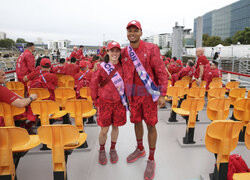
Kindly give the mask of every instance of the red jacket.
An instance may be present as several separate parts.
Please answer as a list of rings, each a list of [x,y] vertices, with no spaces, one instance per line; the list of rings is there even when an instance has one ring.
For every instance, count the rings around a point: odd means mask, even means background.
[[[174,64],[172,64],[168,66],[168,70],[171,75],[175,73],[176,73],[176,65]]]
[[[78,65],[76,64],[66,64],[64,68],[64,71],[66,75],[70,75],[74,77],[79,71],[80,69]]]
[[[102,87],[100,87],[100,85],[108,76],[108,75],[104,69],[100,66],[98,66],[98,69],[93,74],[90,86],[91,90],[91,95],[94,102],[96,104],[98,100],[101,100],[112,103],[117,103],[115,102],[121,101],[120,96],[115,86],[111,80],[105,85]],[[118,70],[119,73],[122,78],[124,77],[123,70],[120,63],[116,65],[114,65],[117,69],[119,65],[120,66]]]
[[[18,80],[19,81],[23,82],[23,78],[26,74],[27,75],[33,71],[34,71],[35,67],[35,58],[33,54],[27,49],[18,57],[16,65],[16,72]]]
[[[51,70],[52,73],[59,74],[65,74],[65,68],[64,70],[65,66],[66,65],[60,65],[56,66],[53,66]]]
[[[82,59],[80,60],[84,59],[84,57],[82,49],[79,49],[76,54],[77,54],[78,59]]]
[[[155,45],[151,43],[145,42],[141,40],[139,46],[135,51],[145,69],[152,80],[157,86],[161,87],[160,90],[162,96],[166,95],[168,79],[167,71],[166,70],[163,62],[160,57],[160,53],[159,48]],[[142,93],[146,92],[144,85],[138,75],[136,71],[133,63],[131,59],[128,54],[127,47],[125,47],[122,51],[122,65],[124,73],[125,90],[129,100],[131,100],[131,96],[137,96],[141,98],[138,99],[144,99],[142,98],[141,97],[146,97],[142,95]],[[131,88],[136,89],[137,92],[133,92],[132,93]],[[139,92],[139,91],[142,92],[140,96]]]
[[[207,78],[206,77],[208,84],[209,85],[213,78],[220,77],[222,77],[222,74],[220,70],[216,68],[217,69],[210,69],[210,71],[205,75]]]
[[[202,78],[202,80],[205,80],[205,74],[208,73],[208,70],[210,67],[209,61],[207,60],[206,56],[202,55],[198,57],[197,61],[195,66],[196,70],[194,74],[194,77],[198,79],[200,74],[200,65],[204,65],[204,70]]]
[[[78,99],[80,96],[80,92],[79,92],[82,87],[89,87],[90,85],[93,72],[89,70],[87,71],[89,72],[85,71],[81,71],[74,76],[75,80],[76,94]]]
[[[38,66],[29,74],[28,74],[27,78],[29,79],[27,80],[32,80],[38,78],[40,74],[41,67],[39,66]]]
[[[70,59],[73,57],[77,59],[79,59],[78,55],[76,51],[73,51],[70,56]]]
[[[196,68],[192,67],[186,66],[188,67],[183,68],[179,71],[180,72],[172,75],[172,80],[171,78],[172,82],[172,86],[174,86],[175,82],[182,79],[184,76],[188,76],[192,77],[195,71],[195,69]]]

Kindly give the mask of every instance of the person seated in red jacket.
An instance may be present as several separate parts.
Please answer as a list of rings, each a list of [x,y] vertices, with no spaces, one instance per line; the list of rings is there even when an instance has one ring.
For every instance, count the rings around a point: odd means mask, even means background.
[[[65,75],[71,75],[73,77],[78,73],[80,69],[78,65],[76,63],[76,58],[72,57],[74,58],[71,58],[71,60],[70,64],[66,64],[64,69]]]
[[[172,85],[174,85],[176,81],[180,80],[185,76],[187,76],[192,77],[195,71],[194,64],[193,60],[188,60],[187,65],[186,67],[181,69],[175,77],[174,75],[174,78],[172,80]]]
[[[81,61],[79,67],[80,65],[80,72],[78,73],[74,76],[75,80],[76,90],[76,94],[77,98],[80,98],[80,89],[83,87],[89,87],[91,81],[92,75],[92,73],[89,68],[90,64],[89,62],[85,61]]]
[[[32,80],[30,84],[30,88],[46,88],[49,90],[50,94],[50,100],[55,100],[54,89],[57,87],[58,83],[58,79],[56,75],[52,73],[50,73],[51,65],[50,59],[44,58],[43,58],[40,65],[41,69],[39,72],[39,76],[37,76],[33,79]]]
[[[57,74],[65,74],[64,70],[65,64],[65,60],[66,59],[62,58],[59,60],[60,64],[56,66],[52,66],[51,72]]]
[[[211,63],[210,70],[207,75],[207,81],[208,79],[207,84],[207,90],[209,86],[209,85],[212,81],[212,79],[218,77],[222,77],[221,69],[220,71],[218,68],[218,62],[216,61],[214,61]]]
[[[74,58],[79,59],[78,55],[77,54],[77,47],[76,46],[74,47],[73,48],[72,54],[71,52],[69,59],[70,57],[70,59],[74,57]]]
[[[174,86],[175,81],[178,79],[178,74],[181,70],[183,67],[182,62],[179,58],[177,61],[176,59],[175,65],[170,68],[172,68],[171,71],[172,74],[171,75],[172,86]]]

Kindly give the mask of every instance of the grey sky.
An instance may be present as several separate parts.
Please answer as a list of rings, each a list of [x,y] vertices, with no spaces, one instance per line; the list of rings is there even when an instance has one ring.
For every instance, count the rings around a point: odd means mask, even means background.
[[[34,41],[40,36],[46,44],[48,40],[61,40],[66,39],[71,40],[72,44],[101,45],[103,40],[112,39],[124,44],[127,40],[126,35],[126,26],[129,21],[135,19],[141,21],[143,32],[143,37],[159,33],[172,32],[172,28],[177,20],[181,26],[184,22],[185,27],[193,29],[193,19],[212,10],[217,9],[237,1],[235,0],[207,0],[203,1],[191,0],[125,0],[121,1],[115,0],[30,0],[0,0],[0,31],[6,32],[8,38],[14,39],[21,37],[29,41]]]

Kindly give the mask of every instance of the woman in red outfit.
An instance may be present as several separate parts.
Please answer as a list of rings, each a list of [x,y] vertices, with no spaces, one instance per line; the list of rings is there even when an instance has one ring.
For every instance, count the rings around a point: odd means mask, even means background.
[[[98,107],[98,113],[97,122],[101,129],[99,136],[100,149],[99,154],[99,163],[103,165],[107,164],[107,159],[105,149],[105,145],[109,128],[112,124],[111,138],[110,159],[111,163],[116,163],[118,160],[118,156],[115,147],[119,132],[118,126],[123,126],[126,122],[126,109],[122,103],[120,93],[120,89],[123,89],[123,94],[124,92],[123,73],[121,63],[121,49],[119,43],[115,42],[108,43],[108,50],[107,54],[103,63],[101,63],[97,70],[93,75],[90,87],[91,87],[91,95],[95,105]],[[116,86],[122,82],[123,86]],[[114,77],[121,77],[118,79]]]

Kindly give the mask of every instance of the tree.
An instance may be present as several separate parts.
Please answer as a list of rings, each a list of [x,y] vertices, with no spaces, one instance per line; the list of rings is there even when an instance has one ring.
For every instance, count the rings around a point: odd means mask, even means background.
[[[209,35],[207,34],[203,34],[202,41],[202,46],[205,47],[207,46],[207,42],[209,38]]]
[[[13,48],[11,47],[15,45],[15,41],[12,40],[12,39],[7,38],[5,39],[0,40],[0,47],[7,48],[8,49]]]
[[[223,44],[221,43],[223,42],[219,36],[210,36],[207,34],[203,34],[203,43],[202,43],[204,47],[213,47],[219,44]]]
[[[224,46],[230,46],[232,43],[232,39],[229,37],[225,39],[222,43]]]
[[[235,33],[235,34],[232,38],[232,42],[233,44],[237,44],[239,42],[242,44],[250,44],[250,27],[246,27],[243,31],[239,31]]]
[[[171,58],[172,54],[172,52],[173,51],[169,50],[165,53],[165,57],[167,57]]]
[[[17,38],[16,43],[28,43],[24,40],[26,39],[21,38]]]

